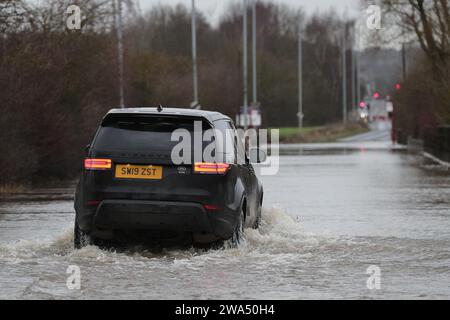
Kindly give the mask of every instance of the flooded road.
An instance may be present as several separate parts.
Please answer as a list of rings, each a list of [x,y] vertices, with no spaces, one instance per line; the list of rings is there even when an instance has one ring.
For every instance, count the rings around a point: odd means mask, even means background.
[[[426,162],[421,156],[409,154],[402,150],[391,150],[388,142],[348,142],[348,143],[293,146],[284,148],[278,175],[261,177],[265,190],[263,225],[259,231],[247,230],[247,242],[238,248],[205,252],[198,250],[171,250],[156,254],[140,247],[124,252],[103,251],[94,246],[74,251],[72,245],[73,237],[72,230],[74,214],[72,201],[62,200],[31,202],[0,202],[0,299],[72,299],[105,298],[168,299],[300,299],[373,298],[450,299],[450,173],[442,168]],[[81,271],[81,290],[69,290],[66,285],[68,265],[78,265]],[[369,276],[366,272],[371,264],[380,268],[381,289],[369,290],[366,283]]]

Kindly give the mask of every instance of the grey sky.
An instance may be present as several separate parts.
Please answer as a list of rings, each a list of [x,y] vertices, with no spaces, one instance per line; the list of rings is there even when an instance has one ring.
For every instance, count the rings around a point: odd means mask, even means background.
[[[326,11],[332,8],[343,14],[348,7],[348,15],[354,15],[358,9],[359,0],[271,0],[271,2],[288,4],[294,8],[299,8],[301,7],[306,11],[310,13],[317,11]],[[237,2],[242,2],[242,0],[196,0],[196,5],[198,10],[204,13],[207,18],[214,24],[219,18],[230,3]],[[179,3],[182,3],[189,7],[191,6],[191,0],[139,0],[141,8],[144,10],[148,9],[155,5],[161,4],[170,5],[175,5]]]

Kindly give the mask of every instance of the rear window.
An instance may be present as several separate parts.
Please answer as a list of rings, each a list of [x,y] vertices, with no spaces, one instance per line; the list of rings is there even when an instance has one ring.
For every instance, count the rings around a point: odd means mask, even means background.
[[[170,151],[179,141],[171,141],[172,132],[178,129],[184,129],[190,132],[193,138],[194,128],[194,121],[201,121],[203,132],[211,128],[209,124],[200,118],[186,117],[180,118],[180,117],[134,116],[121,117],[111,116],[106,118],[102,124],[93,146],[98,150],[112,150],[145,151],[153,150],[164,151]]]

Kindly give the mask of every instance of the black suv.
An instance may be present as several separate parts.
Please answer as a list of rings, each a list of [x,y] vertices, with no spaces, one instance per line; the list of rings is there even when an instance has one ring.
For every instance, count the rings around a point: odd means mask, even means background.
[[[186,240],[191,243],[210,244],[230,239],[234,243],[239,243],[245,227],[257,228],[260,222],[263,197],[263,188],[255,173],[243,144],[230,118],[217,112],[188,109],[159,108],[140,108],[112,109],[106,114],[91,143],[87,148],[83,171],[75,194],[75,208],[76,212],[74,244],[77,249],[90,244],[149,240],[160,243]],[[173,132],[177,129],[194,137],[199,124],[203,133],[209,129],[216,133],[209,141],[197,143],[187,142],[193,147],[191,156],[185,149],[180,153],[187,161],[175,163],[172,155],[180,141],[173,138]],[[215,159],[207,162],[194,158],[195,151],[204,151],[212,142],[214,147],[211,154]],[[264,161],[265,153],[259,150],[253,149],[249,152],[252,162]],[[220,132],[229,139],[219,139],[215,136]]]

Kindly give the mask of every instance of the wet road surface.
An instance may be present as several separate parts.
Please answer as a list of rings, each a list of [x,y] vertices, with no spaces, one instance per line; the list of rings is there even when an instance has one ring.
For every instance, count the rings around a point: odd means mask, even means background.
[[[278,175],[261,177],[265,190],[263,225],[259,231],[247,230],[247,242],[238,248],[205,252],[196,249],[172,250],[154,253],[145,248],[133,248],[124,252],[104,251],[94,246],[74,251],[72,228],[74,216],[72,200],[0,202],[0,299],[47,299],[127,298],[148,299],[299,299],[374,298],[450,299],[450,173],[443,168],[430,163],[419,155],[408,154],[405,150],[392,149],[389,142],[363,142],[286,146],[280,160],[280,169]],[[81,290],[69,290],[66,285],[68,265],[78,265],[81,270]],[[366,271],[370,265],[379,266],[381,273],[381,289],[368,290],[366,283],[369,276]]]

